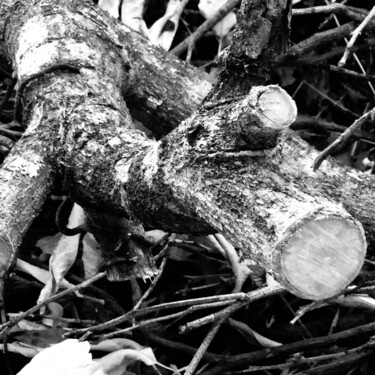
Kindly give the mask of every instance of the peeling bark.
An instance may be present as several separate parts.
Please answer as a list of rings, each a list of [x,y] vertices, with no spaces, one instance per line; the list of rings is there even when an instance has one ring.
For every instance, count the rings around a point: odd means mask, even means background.
[[[71,183],[66,189],[89,212],[102,211],[104,215],[135,224],[139,222],[177,232],[206,233],[220,231],[247,256],[255,258],[290,291],[305,298],[319,299],[333,295],[354,279],[362,264],[367,243],[361,225],[347,213],[342,204],[365,224],[369,233],[375,233],[370,219],[375,211],[370,179],[328,161],[317,174],[312,171],[310,161],[314,154],[303,142],[283,135],[283,131],[295,118],[294,103],[282,90],[273,86],[251,87],[256,83],[267,81],[269,68],[279,52],[274,46],[286,39],[288,7],[281,0],[268,10],[266,1],[256,0],[258,21],[250,29],[258,40],[257,48],[246,48],[243,56],[235,43],[223,58],[220,81],[197,112],[161,141],[150,140],[134,129],[124,97],[135,115],[149,125],[155,116],[156,128],[170,115],[166,128],[173,127],[195,109],[210,87],[196,77],[191,67],[183,74],[184,65],[168,58],[133,34],[113,34],[121,29],[95,9],[78,0],[62,4],[58,0],[8,2],[0,6],[0,19],[8,19],[5,29],[5,45],[20,82],[23,108],[23,124],[28,127],[24,138],[14,147],[4,166],[14,174],[7,176],[1,169],[0,182],[5,188],[2,204],[5,213],[19,208],[16,203],[24,193],[24,186],[15,189],[8,181],[22,175],[20,164],[24,143],[29,141],[27,151],[40,165],[29,180],[30,188],[37,198],[22,222],[6,228],[10,219],[5,214],[1,224],[2,255],[7,266],[14,256],[17,244],[41,206],[48,189],[51,170],[67,174]],[[243,2],[243,23],[249,10]],[[145,81],[145,73],[153,74],[151,82]],[[239,31],[238,43],[246,36]],[[146,56],[151,57],[151,65],[146,65]],[[359,186],[368,194],[359,193]],[[349,193],[355,190],[354,199]]]

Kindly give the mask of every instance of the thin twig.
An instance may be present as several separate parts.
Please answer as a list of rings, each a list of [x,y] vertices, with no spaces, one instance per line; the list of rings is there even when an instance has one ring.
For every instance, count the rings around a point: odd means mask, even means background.
[[[358,66],[363,74],[366,74],[366,72],[363,66],[356,53],[353,53],[353,56]],[[371,90],[372,92],[374,96],[375,94],[375,90],[371,82],[369,82],[367,83]],[[334,13],[333,18],[337,26],[340,26],[340,23],[336,15]],[[335,1],[329,0],[325,0],[326,4],[331,4]],[[348,39],[346,38],[344,38],[346,44],[348,43]]]
[[[362,22],[366,16],[368,12],[359,8],[348,6],[338,3],[331,3],[324,6],[319,6],[304,8],[296,8],[292,9],[292,16],[299,16],[315,14],[333,13],[334,14],[339,13],[358,22]]]
[[[133,308],[132,311],[138,310],[138,309],[151,293],[154,289],[160,278],[165,268],[167,262],[167,258],[164,258],[159,268],[158,272],[156,276],[152,282],[147,290],[139,300]]]
[[[87,328],[72,330],[68,335],[81,334],[85,333],[88,331],[94,332],[112,328],[133,318],[143,316],[153,312],[158,312],[169,309],[211,303],[223,301],[247,301],[251,302],[276,294],[282,293],[286,290],[280,286],[266,287],[247,293],[235,293],[216,296],[204,297],[193,299],[171,302],[166,303],[140,309],[135,311],[131,311],[121,316],[101,324]]]
[[[191,35],[178,45],[170,51],[173,55],[179,56],[190,46],[191,46],[205,34],[209,30],[219,22],[238,5],[240,4],[241,0],[229,0],[223,7],[219,9],[217,13],[211,18],[206,21],[195,30]]]
[[[328,334],[329,335],[331,335],[336,327],[340,316],[340,312],[341,310],[339,306],[336,310],[335,315],[331,323],[330,328]]]
[[[370,21],[375,15],[375,6],[374,6],[360,25],[353,31],[352,36],[350,40],[347,44],[345,51],[341,59],[338,64],[339,67],[343,67],[346,63],[349,56],[351,52],[352,47],[354,46],[356,40],[361,33],[364,28],[368,25]]]
[[[131,311],[118,317],[101,324],[87,328],[77,329],[70,332],[71,335],[76,334],[81,334],[90,331],[92,332],[105,330],[106,329],[112,328],[133,318],[142,316],[146,315],[150,313],[157,312],[174,308],[179,308],[183,307],[217,302],[222,301],[233,301],[233,302],[238,300],[242,301],[247,299],[248,295],[245,293],[237,293],[233,294],[228,294],[216,296],[204,297],[186,300],[171,302],[166,303],[140,309],[135,311]]]
[[[313,164],[313,170],[316,171],[327,157],[338,150],[342,149],[348,140],[352,137],[355,132],[359,130],[364,123],[369,119],[372,120],[375,115],[375,109],[373,109],[366,113],[358,119],[330,145],[318,155]]]
[[[219,320],[215,322],[201,344],[193,358],[189,364],[184,374],[185,375],[192,375],[206,352],[210,344],[221,326],[228,317],[232,313],[231,306],[224,310],[225,312]]]
[[[343,367],[348,368],[348,366],[353,366],[357,363],[362,362],[367,357],[373,354],[373,350],[366,350],[363,352],[351,355],[347,355],[342,357],[327,364],[326,364],[306,370],[302,372],[295,373],[295,375],[315,375],[327,373],[331,373],[333,371],[337,371],[337,369]]]
[[[320,95],[324,98],[331,102],[334,106],[340,109],[344,112],[351,114],[352,116],[356,118],[360,116],[359,115],[345,107],[340,104],[339,103],[340,100],[337,101],[332,99],[332,98],[323,92],[318,89],[313,85],[306,81],[303,81],[304,84]]]
[[[189,332],[194,329],[198,328],[202,326],[215,321],[219,319],[228,311],[232,313],[245,306],[248,304],[259,300],[265,298],[279,294],[284,293],[285,289],[279,285],[275,285],[273,286],[269,286],[262,288],[256,290],[248,293],[248,300],[243,301],[239,301],[230,306],[226,309],[195,320],[186,324],[179,329],[180,333],[185,333]]]
[[[307,335],[310,338],[314,336],[311,333],[305,325],[300,319],[298,319],[298,323],[300,326],[304,331]],[[295,316],[296,314],[295,310],[293,309],[286,299],[282,296],[280,296],[285,305],[290,312]]]
[[[327,306],[330,304],[329,300],[326,299],[324,300],[315,301],[299,309],[298,310],[294,317],[290,322],[290,324],[294,324],[301,319],[303,315],[304,315],[308,312],[322,308]]]
[[[295,59],[299,56],[306,55],[307,53],[317,49],[319,47],[324,44],[331,43],[335,41],[341,40],[350,34],[355,28],[355,22],[350,22],[341,26],[314,34],[314,35],[294,45],[288,50],[287,54],[279,57],[276,62],[280,64],[291,59]]]
[[[224,306],[232,303],[232,301],[223,301],[210,304],[191,306],[185,310],[172,314],[143,321],[130,327],[120,330],[106,334],[100,336],[100,340],[108,339],[114,337],[120,336],[124,334],[128,333],[136,329],[144,328],[149,325],[154,324],[158,322],[177,318],[181,318],[199,310]]]
[[[375,82],[375,76],[366,74],[360,73],[340,67],[330,64],[317,64],[316,67],[319,68],[340,74],[343,74],[353,78],[365,81]],[[308,60],[306,64],[309,64]]]
[[[160,346],[162,346],[171,350],[179,351],[188,354],[192,356],[197,352],[197,348],[192,347],[182,343],[173,341],[160,337],[156,335],[152,332],[144,330],[140,332],[142,336],[146,337],[150,341]],[[206,352],[203,358],[210,362],[218,362],[224,359],[226,355],[222,355]]]
[[[257,351],[234,355],[223,360],[220,365],[216,366],[205,372],[201,373],[201,375],[210,375],[223,374],[223,372],[237,366],[246,366],[257,361],[264,359],[270,360],[276,357],[290,355],[294,353],[301,353],[308,350],[327,347],[348,339],[358,337],[369,337],[375,334],[375,323],[374,322],[353,328],[327,336],[317,337],[279,346],[278,347],[262,349]]]
[[[322,308],[327,306],[331,304],[331,303],[335,303],[336,299],[341,296],[344,296],[356,293],[360,293],[372,291],[375,287],[373,284],[369,286],[361,287],[350,287],[337,293],[333,296],[327,299],[315,301],[307,305],[300,308],[295,315],[295,317],[289,322],[294,325],[300,318],[308,312]]]
[[[284,363],[274,365],[256,366],[247,366],[246,370],[242,370],[223,373],[226,375],[243,375],[249,373],[268,370],[274,370],[279,369],[290,368],[293,366],[300,366],[304,364],[316,363],[336,360],[340,359],[356,354],[366,351],[375,347],[375,343],[371,340],[370,341],[358,347],[340,352],[336,353],[317,356],[305,358],[291,358]]]
[[[185,334],[190,332],[195,329],[199,328],[207,324],[217,321],[221,319],[223,315],[228,315],[228,311],[231,314],[248,304],[247,300],[246,302],[237,302],[233,304],[225,309],[218,312],[213,313],[202,318],[197,319],[188,323],[184,325],[179,328],[179,333],[181,334]]]
[[[46,306],[50,303],[55,301],[67,295],[74,293],[103,278],[106,276],[106,272],[102,272],[98,274],[71,288],[65,290],[53,296],[39,304],[34,306],[25,312],[19,315],[14,319],[6,323],[1,326],[2,331],[0,333],[0,339],[4,337],[7,333],[10,328],[15,325],[19,322],[35,312],[40,310],[42,307]]]

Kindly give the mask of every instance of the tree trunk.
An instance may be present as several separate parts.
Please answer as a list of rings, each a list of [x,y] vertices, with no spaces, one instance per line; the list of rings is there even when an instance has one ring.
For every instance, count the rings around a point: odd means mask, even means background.
[[[290,291],[305,298],[318,299],[332,296],[351,282],[358,273],[364,258],[366,243],[361,225],[344,210],[343,205],[364,224],[371,240],[375,238],[371,220],[375,211],[370,178],[327,161],[317,174],[311,168],[314,152],[303,142],[282,132],[295,118],[294,104],[284,91],[274,86],[251,87],[268,79],[270,65],[284,47],[287,31],[286,12],[283,1],[275,2],[273,12],[269,12],[265,1],[243,2],[236,42],[225,55],[220,81],[197,112],[162,140],[154,142],[135,130],[124,99],[125,95],[134,115],[150,126],[154,117],[158,134],[173,127],[195,109],[208,91],[209,83],[198,79],[194,69],[163,55],[135,34],[130,34],[87,3],[74,1],[67,4],[52,0],[43,3],[31,1],[16,2],[9,0],[0,5],[0,19],[5,20],[5,45],[19,79],[19,93],[23,103],[22,120],[27,132],[8,157],[0,173],[0,182],[4,193],[0,197],[3,209],[0,230],[2,260],[6,269],[32,219],[37,213],[50,186],[51,169],[67,175],[69,193],[89,212],[100,211],[119,220],[133,221],[178,232],[203,233],[221,232],[248,257],[254,258],[270,272]],[[21,201],[29,210],[16,224],[9,218]],[[15,185],[11,181],[19,181],[27,174],[27,195],[23,184]],[[251,28],[247,27],[248,17],[255,18]]]

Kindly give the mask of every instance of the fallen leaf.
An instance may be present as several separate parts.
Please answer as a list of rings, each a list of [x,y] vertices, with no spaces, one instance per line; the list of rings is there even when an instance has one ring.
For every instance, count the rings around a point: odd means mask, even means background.
[[[79,245],[80,235],[78,234],[74,236],[61,236],[55,247],[53,248],[53,252],[49,263],[50,277],[44,288],[42,290],[38,299],[38,303],[41,303],[56,293],[66,274],[74,263],[77,255]],[[74,204],[68,223],[68,228],[75,228],[85,223],[86,218],[83,209],[78,204]]]
[[[142,19],[145,4],[145,0],[122,0],[121,9],[121,21],[129,27],[134,30],[139,32],[147,37],[149,36],[149,31],[143,18]]]
[[[108,12],[111,16],[115,18],[119,18],[119,9],[120,1],[122,0],[99,0],[98,5],[101,9]]]
[[[83,238],[82,243],[83,248],[82,255],[82,259],[84,270],[85,280],[97,274],[102,261],[101,251],[97,242],[95,238],[91,233],[87,233]]]
[[[89,353],[90,345],[87,341],[79,342],[75,339],[69,339],[57,344],[43,350],[34,357],[17,375],[103,375],[107,375],[99,363],[92,360],[92,355]]]
[[[237,18],[235,12],[230,12],[220,21],[212,28],[215,34],[219,40],[219,52],[229,44],[229,40],[226,41],[225,38],[229,38],[230,33],[233,29],[237,22]],[[229,1],[227,0],[200,0],[198,6],[201,13],[206,19],[212,18],[218,11],[221,8]]]
[[[140,350],[128,349],[124,349],[113,352],[101,358],[96,360],[102,367],[105,372],[109,375],[125,375],[127,367],[135,362],[140,361],[148,366],[155,365],[157,361],[151,348],[145,348]]]
[[[166,11],[163,17],[156,21],[151,27],[149,31],[149,38],[152,43],[159,46],[168,51],[171,46],[179,24],[180,17],[188,1],[189,0],[169,0]]]

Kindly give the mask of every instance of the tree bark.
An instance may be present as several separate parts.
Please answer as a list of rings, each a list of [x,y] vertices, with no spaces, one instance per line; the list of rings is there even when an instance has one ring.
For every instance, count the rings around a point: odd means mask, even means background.
[[[364,258],[366,243],[361,225],[344,210],[342,204],[364,224],[372,240],[374,231],[371,219],[375,211],[372,193],[372,179],[328,161],[317,174],[310,169],[314,153],[306,144],[292,136],[283,136],[283,131],[295,118],[294,104],[285,92],[273,86],[251,87],[267,80],[271,63],[285,47],[288,26],[284,1],[276,2],[272,13],[264,1],[243,2],[237,41],[224,57],[219,83],[206,99],[200,109],[174,131],[159,141],[150,140],[134,129],[130,115],[123,97],[127,95],[136,115],[148,124],[157,111],[160,125],[170,107],[172,114],[166,128],[173,127],[195,109],[210,87],[206,82],[200,83],[192,70],[170,57],[166,61],[160,51],[148,45],[138,36],[130,36],[95,9],[82,2],[74,1],[67,4],[52,0],[41,5],[39,1],[14,2],[9,0],[0,6],[0,19],[8,19],[5,29],[5,46],[17,72],[23,107],[22,121],[27,128],[24,138],[15,146],[0,173],[0,182],[4,192],[1,203],[5,213],[1,218],[0,234],[2,259],[7,268],[22,237],[48,191],[52,169],[68,176],[70,194],[89,212],[101,211],[128,222],[141,220],[144,224],[178,232],[209,233],[220,231],[249,257],[255,258],[289,290],[302,297],[316,299],[328,297],[343,289],[358,273]],[[14,186],[10,181],[21,178],[27,168],[30,195],[22,202],[31,209],[21,222],[9,226],[9,215],[16,209],[19,196],[25,196],[24,186]],[[36,159],[38,168],[22,165],[25,141],[30,161]],[[160,78],[155,85],[144,80],[145,71]],[[246,17],[254,17],[253,27],[246,28]],[[175,95],[183,99],[183,105],[173,103]],[[246,43],[250,34],[257,44]],[[245,55],[238,46],[245,44]],[[147,55],[153,64],[144,63]],[[157,97],[164,99],[155,106]]]

